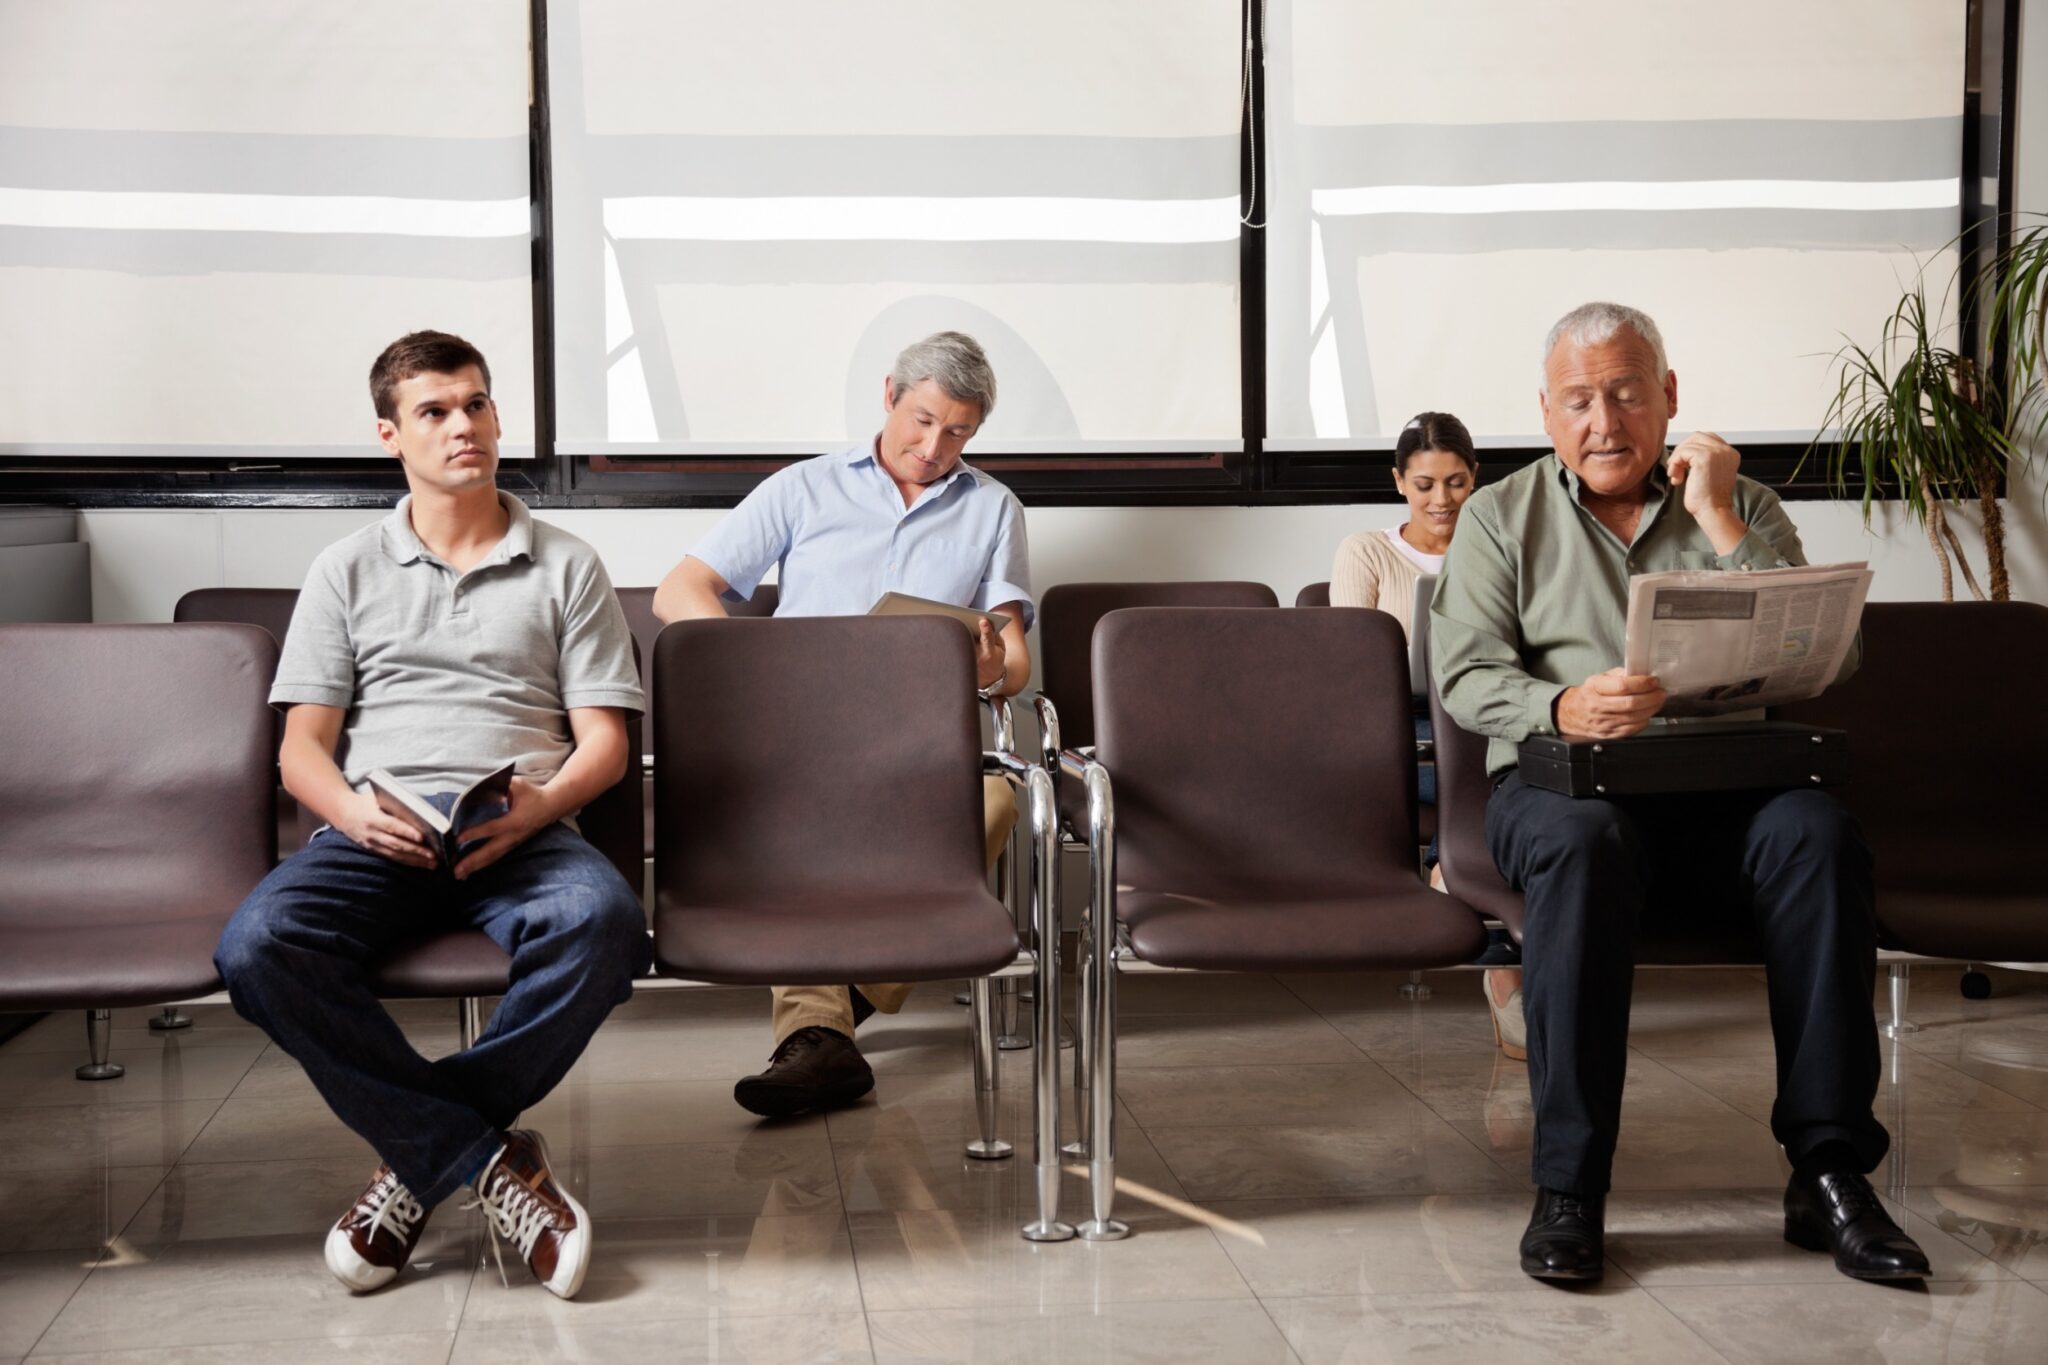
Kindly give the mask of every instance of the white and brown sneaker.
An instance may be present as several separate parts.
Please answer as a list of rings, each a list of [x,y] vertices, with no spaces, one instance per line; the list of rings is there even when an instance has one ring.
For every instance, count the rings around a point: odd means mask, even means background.
[[[388,1165],[379,1165],[369,1185],[328,1234],[324,1250],[327,1267],[351,1290],[360,1293],[378,1289],[397,1277],[418,1245],[430,1211],[401,1183]]]
[[[463,1207],[483,1209],[493,1236],[493,1250],[503,1271],[499,1240],[510,1241],[538,1280],[560,1298],[573,1298],[581,1288],[591,1253],[591,1229],[587,1213],[556,1181],[549,1166],[545,1143],[536,1131],[515,1128],[475,1182],[477,1198]]]

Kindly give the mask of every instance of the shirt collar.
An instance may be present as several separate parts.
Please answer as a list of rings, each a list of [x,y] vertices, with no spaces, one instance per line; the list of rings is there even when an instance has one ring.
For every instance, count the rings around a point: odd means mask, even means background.
[[[839,455],[849,467],[856,467],[864,463],[874,468],[889,485],[892,493],[900,500],[900,493],[880,460],[878,452],[879,432],[875,437],[848,448]],[[963,457],[946,475],[929,485],[935,497],[963,477],[972,479],[974,472]],[[923,506],[931,498],[921,497],[914,506]]]
[[[1548,457],[1554,467],[1554,476],[1568,492],[1575,503],[1579,501],[1581,486],[1579,476],[1553,451]],[[1659,501],[1669,490],[1669,478],[1665,460],[1661,459],[1649,471],[1648,480],[1651,487],[1651,502]]]
[[[504,537],[485,560],[486,564],[507,562],[516,557],[532,558],[532,519],[529,511],[519,499],[501,489],[495,491],[499,502],[508,513],[508,524]],[[384,551],[398,564],[409,564],[429,556],[411,524],[409,512],[412,497],[407,493],[381,524]]]

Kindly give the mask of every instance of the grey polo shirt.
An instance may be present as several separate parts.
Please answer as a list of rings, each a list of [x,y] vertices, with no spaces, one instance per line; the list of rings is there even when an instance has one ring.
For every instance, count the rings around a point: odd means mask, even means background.
[[[566,712],[578,707],[611,707],[638,713],[644,706],[627,623],[604,568],[591,546],[565,531],[533,520],[522,502],[500,490],[510,521],[504,538],[479,564],[461,574],[426,550],[411,527],[408,496],[386,519],[327,547],[314,562],[297,602],[269,700],[276,707],[308,702],[347,710],[337,761],[350,785],[360,787],[367,772],[381,767],[422,793],[454,792],[510,761],[521,776],[540,783],[557,774],[574,748]]]

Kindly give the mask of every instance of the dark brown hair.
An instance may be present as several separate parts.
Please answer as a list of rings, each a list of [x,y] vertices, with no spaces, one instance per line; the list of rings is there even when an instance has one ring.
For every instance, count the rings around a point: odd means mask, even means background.
[[[1479,463],[1470,433],[1461,420],[1451,414],[1431,411],[1417,414],[1400,432],[1394,452],[1394,468],[1404,474],[1409,458],[1419,450],[1440,450],[1455,455],[1475,473]]]
[[[481,352],[469,342],[455,335],[431,330],[423,330],[407,334],[385,348],[371,368],[369,382],[374,407],[378,417],[396,423],[398,419],[395,396],[396,387],[405,380],[423,373],[452,374],[472,365],[478,368],[487,394],[491,387],[490,369]]]

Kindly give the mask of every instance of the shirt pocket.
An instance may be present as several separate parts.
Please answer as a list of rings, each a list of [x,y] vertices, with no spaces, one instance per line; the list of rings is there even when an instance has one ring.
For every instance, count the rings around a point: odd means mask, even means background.
[[[917,596],[958,605],[969,605],[980,588],[987,552],[984,548],[946,537],[927,536],[919,538],[904,550],[899,590]]]

